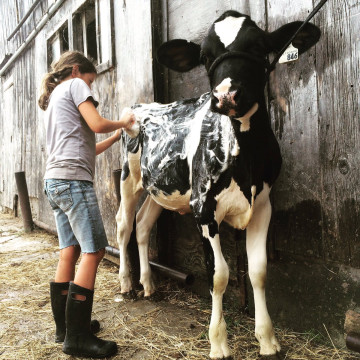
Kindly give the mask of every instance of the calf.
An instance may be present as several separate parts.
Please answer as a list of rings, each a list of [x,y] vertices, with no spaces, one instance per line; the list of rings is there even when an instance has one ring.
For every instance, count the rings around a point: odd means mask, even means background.
[[[267,64],[266,55],[273,51],[279,51],[301,23],[297,22],[290,23],[271,33],[264,32],[247,16],[234,11],[227,11],[215,21],[201,45],[183,40],[172,40],[162,45],[157,53],[159,61],[171,69],[178,71],[187,71],[201,64],[205,65],[210,82],[211,91],[196,99],[184,100],[165,105],[160,104],[136,105],[133,109],[139,121],[139,132],[137,136],[131,137],[125,134],[123,138],[125,157],[121,181],[122,200],[117,216],[117,236],[120,253],[120,268],[119,275],[122,293],[128,293],[132,288],[126,256],[126,250],[132,229],[136,203],[144,190],[149,194],[136,216],[136,235],[139,251],[141,271],[140,281],[144,288],[145,297],[151,295],[154,290],[148,258],[148,247],[149,233],[163,208],[194,215],[203,244],[212,300],[212,312],[209,333],[211,347],[210,358],[229,358],[231,353],[227,343],[227,333],[222,308],[222,299],[228,283],[229,270],[222,253],[219,235],[219,225],[223,220],[237,229],[247,229],[246,244],[250,279],[254,290],[255,308],[255,335],[259,342],[261,355],[271,355],[281,351],[266,307],[265,292],[266,264],[266,240],[271,211],[269,196],[270,190],[280,171],[281,157],[278,144],[270,126],[264,94]],[[294,40],[293,45],[302,53],[316,43],[321,35],[319,29],[311,24],[307,24]]]

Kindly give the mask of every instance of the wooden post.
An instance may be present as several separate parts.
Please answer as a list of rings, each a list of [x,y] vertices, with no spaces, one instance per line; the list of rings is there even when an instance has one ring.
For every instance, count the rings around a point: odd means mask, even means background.
[[[20,172],[16,172],[15,175],[16,182],[18,191],[18,193],[20,200],[21,211],[23,220],[24,228],[25,232],[29,232],[33,230],[33,224],[32,215],[29,198],[27,185],[26,180],[25,173],[26,172],[22,171]]]

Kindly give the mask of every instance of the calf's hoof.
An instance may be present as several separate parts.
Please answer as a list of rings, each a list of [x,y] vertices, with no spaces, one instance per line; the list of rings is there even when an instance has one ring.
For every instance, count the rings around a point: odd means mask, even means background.
[[[127,300],[135,300],[137,299],[137,295],[135,291],[133,290],[128,291],[130,292],[121,293],[122,297]]]

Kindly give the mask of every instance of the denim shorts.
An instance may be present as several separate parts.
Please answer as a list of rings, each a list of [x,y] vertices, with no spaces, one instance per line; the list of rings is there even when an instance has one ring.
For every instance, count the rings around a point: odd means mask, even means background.
[[[108,243],[98,204],[97,199],[92,182],[79,180],[46,179],[44,182],[44,189],[54,213],[58,235],[60,249],[72,246],[79,245],[81,249],[82,253],[93,253],[108,246]]]

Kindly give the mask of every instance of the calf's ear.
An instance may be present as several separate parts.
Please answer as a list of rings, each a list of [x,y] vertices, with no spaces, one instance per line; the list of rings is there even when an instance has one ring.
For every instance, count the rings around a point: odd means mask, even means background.
[[[269,52],[274,51],[280,51],[286,43],[291,37],[299,28],[302,24],[301,20],[284,25],[278,29],[273,32],[268,34],[268,40]],[[321,33],[320,29],[316,26],[311,23],[307,23],[303,28],[296,36],[292,42],[294,47],[298,48],[300,54],[301,54],[317,43],[320,37]]]
[[[199,65],[200,65],[200,45],[180,39],[176,39],[167,42],[161,45],[157,52],[157,58],[160,63],[170,69],[180,72],[186,72]]]

